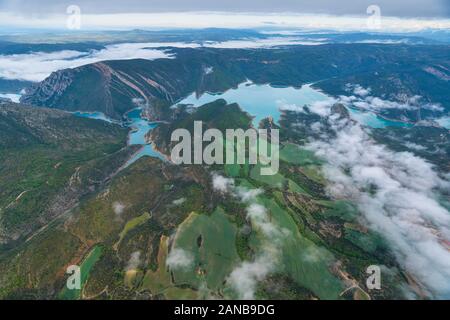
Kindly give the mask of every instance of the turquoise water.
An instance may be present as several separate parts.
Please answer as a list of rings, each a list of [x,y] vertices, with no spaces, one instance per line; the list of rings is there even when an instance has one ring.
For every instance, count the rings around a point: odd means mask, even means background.
[[[128,126],[132,128],[132,132],[130,132],[128,140],[128,145],[140,145],[144,146],[125,164],[125,167],[130,165],[142,157],[147,156],[158,158],[162,160],[166,160],[165,159],[162,154],[154,150],[152,144],[148,144],[145,138],[146,134],[158,125],[141,118],[141,109],[135,109],[126,114],[130,122]]]
[[[128,145],[142,145],[142,148],[138,152],[134,154],[132,158],[128,160],[124,167],[126,167],[130,165],[142,157],[147,156],[158,158],[162,160],[166,160],[163,155],[153,149],[152,145],[147,143],[145,137],[148,132],[156,127],[158,124],[150,122],[141,117],[141,109],[135,109],[130,111],[127,115],[129,121],[124,124],[133,130],[128,135]],[[105,121],[111,123],[121,123],[117,121],[112,119],[111,119],[100,112],[74,112],[74,115],[81,117]]]
[[[450,117],[442,117],[444,118],[436,119],[436,123],[437,122],[443,127],[447,129],[450,129]]]
[[[382,118],[371,112],[365,112],[357,109],[351,108],[347,108],[349,111],[352,118],[363,125],[373,128],[384,128],[389,126],[392,127],[410,127],[414,125],[404,122],[396,121],[392,121]]]
[[[295,105],[300,107],[313,102],[327,100],[328,98],[325,94],[313,89],[309,85],[305,85],[298,89],[290,87],[273,87],[269,85],[255,85],[247,82],[241,84],[235,89],[231,89],[223,93],[217,94],[206,93],[197,98],[195,92],[178,103],[183,104],[190,104],[197,107],[207,103],[212,102],[220,98],[224,99],[229,103],[238,103],[242,109],[254,117],[253,123],[255,127],[258,127],[259,121],[269,116],[273,117],[274,121],[278,123],[280,116],[280,112],[279,108],[284,105]]]
[[[4,98],[9,99],[13,102],[15,103],[19,103],[20,101],[21,94],[7,93],[0,93],[0,98]]]
[[[224,99],[229,103],[238,103],[243,110],[254,116],[253,124],[256,128],[261,120],[271,115],[278,124],[280,116],[280,108],[284,105],[294,105],[300,107],[306,105],[310,105],[315,102],[328,100],[330,97],[323,93],[311,87],[311,85],[305,85],[298,89],[290,87],[273,87],[269,85],[256,85],[249,82],[240,84],[237,89],[231,89],[223,93],[216,94],[206,93],[197,98],[195,92],[178,103],[181,104],[189,104],[198,107],[204,104],[212,102],[220,98]],[[390,121],[382,118],[371,112],[366,112],[355,109],[349,108],[350,113],[353,119],[366,126],[374,128],[383,128],[388,126],[401,127],[407,127],[412,124],[396,121]]]
[[[178,103],[181,104],[188,104],[198,107],[204,104],[223,98],[229,103],[238,103],[242,109],[254,117],[253,123],[256,128],[261,120],[270,116],[278,123],[280,116],[280,107],[287,105],[294,105],[300,107],[306,105],[310,105],[315,102],[328,100],[330,97],[319,91],[314,89],[309,85],[305,85],[298,89],[290,87],[273,87],[269,85],[257,85],[248,82],[240,84],[237,89],[231,89],[223,93],[217,94],[206,93],[198,98],[194,93]],[[144,136],[158,125],[141,118],[141,109],[134,109],[127,114],[128,121],[124,124],[133,130],[129,133],[128,145],[140,145],[143,147],[124,165],[127,166],[144,156],[154,157],[165,160],[164,156],[153,149],[152,145],[147,143]],[[371,112],[366,112],[353,108],[348,108],[352,118],[363,125],[375,128],[383,128],[388,126],[401,127],[408,127],[413,125],[407,123],[387,120],[382,118]],[[121,123],[109,118],[100,112],[74,112],[77,116],[106,121],[112,123]],[[444,127],[450,128],[450,117],[436,120]]]

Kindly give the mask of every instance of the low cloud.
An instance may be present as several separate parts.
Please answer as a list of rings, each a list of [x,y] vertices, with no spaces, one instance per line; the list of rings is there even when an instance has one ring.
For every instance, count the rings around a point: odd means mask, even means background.
[[[119,217],[121,216],[125,208],[125,205],[119,202],[114,202],[112,205],[113,210],[115,214]]]
[[[232,271],[228,278],[228,281],[238,294],[240,299],[251,300],[255,298],[254,293],[255,293],[258,282],[263,281],[267,276],[270,272],[274,271],[274,265],[273,256],[268,252],[264,252],[263,254],[257,257],[254,261],[250,262],[245,261]]]
[[[186,201],[186,198],[183,197],[175,200],[173,200],[172,204],[176,206],[178,206],[182,204]]]
[[[137,269],[141,264],[141,258],[140,260],[141,253],[140,251],[136,251],[132,253],[126,267],[127,272],[128,271]]]
[[[0,78],[11,80],[24,80],[34,82],[38,82],[43,80],[55,71],[68,68],[75,68],[84,65],[101,61],[116,60],[143,59],[151,60],[163,58],[174,58],[174,55],[167,53],[163,48],[171,47],[182,48],[196,48],[200,47],[219,48],[268,48],[285,45],[318,45],[324,43],[319,41],[306,41],[296,37],[274,37],[266,39],[251,39],[233,40],[221,42],[207,41],[201,44],[192,42],[163,42],[141,43],[125,43],[110,45],[101,50],[93,50],[86,52],[71,50],[67,50],[51,52],[35,52],[24,54],[0,55]],[[205,70],[206,74],[213,72],[211,68]]]
[[[229,48],[247,49],[264,48],[268,48],[280,46],[293,45],[304,45],[311,46],[325,44],[327,42],[323,41],[306,40],[300,37],[273,37],[266,39],[250,39],[236,40],[232,40],[221,42],[204,42],[203,47],[220,48],[224,49]]]
[[[450,252],[449,248],[450,238],[450,212],[439,202],[439,195],[449,190],[450,184],[436,173],[433,166],[424,160],[408,152],[395,152],[375,142],[366,130],[355,122],[329,117],[327,122],[335,134],[309,143],[308,148],[327,161],[323,168],[326,177],[330,183],[328,191],[333,198],[348,199],[356,203],[372,229],[384,235],[403,267],[419,281],[435,297],[450,298]]]
[[[411,110],[426,109],[434,111],[444,111],[441,105],[422,102],[422,97],[418,95],[403,98],[404,102],[401,102],[386,100],[370,95],[372,89],[363,87],[359,85],[346,84],[346,90],[353,93],[355,95],[347,96],[340,96],[340,102],[347,104],[351,104],[360,109],[377,112],[390,109],[407,110]]]
[[[234,183],[233,179],[227,178],[217,174],[214,174],[212,180],[213,185],[213,189],[222,193],[225,193],[229,191],[234,187]]]
[[[254,299],[258,283],[266,278],[270,273],[276,271],[281,253],[281,245],[284,238],[288,236],[288,232],[280,227],[274,222],[270,218],[266,208],[258,202],[257,197],[264,192],[260,189],[251,189],[234,185],[234,180],[215,174],[212,181],[221,181],[220,185],[227,187],[219,190],[221,193],[226,192],[242,201],[246,206],[247,219],[251,222],[254,231],[261,235],[261,245],[253,260],[240,263],[230,274],[227,279],[227,283],[236,291],[239,299]]]
[[[172,56],[163,50],[151,49],[162,46],[158,43],[125,43],[106,46],[103,50],[92,50],[88,52],[83,52],[71,50],[66,50],[47,53],[45,52],[37,52],[24,54],[0,55],[0,78],[12,80],[22,80],[38,82],[43,80],[55,71],[68,68],[73,68],[92,63],[109,60],[124,60],[141,58],[151,60],[161,58],[171,58]]]
[[[166,263],[167,266],[174,270],[179,269],[184,269],[189,267],[193,265],[194,259],[191,253],[183,249],[179,248],[173,248],[170,252],[167,258]]]
[[[10,100],[13,102],[18,103],[20,102],[20,99],[21,95],[19,94],[0,94],[0,98],[2,98]]]
[[[281,111],[290,111],[300,113],[306,113],[310,111],[311,111],[323,117],[330,115],[332,105],[337,102],[337,100],[333,98],[329,97],[330,98],[320,101],[316,101],[309,105],[307,109],[306,110],[305,106],[301,106],[294,104],[284,104],[280,102],[278,102],[279,108]]]
[[[263,190],[261,189],[250,189],[242,187],[238,187],[234,189],[236,194],[241,200],[241,201],[246,202],[254,201],[256,198],[258,196],[263,193]]]
[[[251,190],[248,191],[255,196],[250,198],[245,201],[248,205],[247,210],[247,217],[251,222],[255,231],[262,235],[261,242],[261,247],[252,261],[244,261],[233,270],[228,277],[227,281],[238,294],[239,299],[254,299],[256,290],[258,283],[262,281],[271,273],[276,271],[282,251],[281,246],[283,239],[288,235],[286,230],[282,229],[270,219],[266,208],[260,204],[256,203],[256,196],[258,193]]]
[[[370,88],[363,88],[363,87],[359,85],[355,85],[354,87],[353,85],[353,92],[354,94],[359,96],[364,97],[370,94],[371,90]]]

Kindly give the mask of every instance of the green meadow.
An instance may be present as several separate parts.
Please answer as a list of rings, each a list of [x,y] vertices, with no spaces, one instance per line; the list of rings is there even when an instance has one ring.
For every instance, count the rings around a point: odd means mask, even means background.
[[[63,290],[59,293],[59,298],[63,300],[76,300],[80,298],[83,287],[86,283],[89,277],[89,274],[95,264],[100,258],[102,254],[102,246],[96,245],[87,255],[83,261],[80,267],[81,279],[81,289],[69,289],[65,286]]]
[[[208,289],[216,291],[222,287],[225,278],[239,261],[235,242],[237,230],[236,226],[232,224],[226,214],[221,208],[217,208],[211,215],[193,213],[179,226],[172,249],[176,248],[185,250],[193,255],[193,263],[190,267],[172,270],[175,282],[178,285],[183,284],[198,288],[206,283]]]

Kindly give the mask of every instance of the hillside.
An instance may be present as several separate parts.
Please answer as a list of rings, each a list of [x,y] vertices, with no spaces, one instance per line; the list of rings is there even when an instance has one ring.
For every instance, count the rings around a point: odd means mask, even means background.
[[[100,111],[119,120],[124,113],[136,106],[131,100],[139,99],[141,104],[151,106],[151,116],[155,119],[170,119],[170,112],[166,107],[193,92],[221,92],[233,87],[247,79],[259,84],[269,83],[273,85],[293,86],[297,87],[303,84],[318,82],[314,85],[333,95],[343,94],[348,83],[369,87],[375,96],[400,102],[405,102],[412,97],[418,95],[423,96],[423,103],[433,103],[442,105],[443,110],[421,110],[420,116],[417,110],[408,111],[395,109],[387,110],[385,116],[392,118],[405,118],[415,122],[420,117],[444,115],[450,110],[450,99],[445,93],[450,91],[450,83],[448,79],[450,67],[450,46],[372,45],[357,44],[337,44],[316,46],[292,46],[273,50],[211,49],[207,48],[191,49],[168,49],[173,59],[109,61],[56,72],[39,84],[32,86],[22,98],[22,102],[67,110]]]
[[[252,297],[262,299],[357,299],[402,297],[398,285],[405,281],[385,242],[379,235],[360,224],[357,210],[350,202],[330,200],[325,194],[325,182],[319,170],[321,163],[312,153],[284,140],[282,147],[280,172],[274,176],[261,176],[258,165],[178,166],[152,158],[144,157],[122,171],[99,189],[87,196],[67,216],[56,222],[22,245],[0,256],[0,298],[121,299],[176,299],[233,298]],[[194,121],[201,119],[206,127],[226,128],[232,122],[236,127],[247,128],[251,120],[236,104],[226,105],[222,99],[199,108],[193,113],[181,113],[175,123],[191,130]],[[245,264],[256,265],[262,263],[270,267],[270,276],[242,292],[232,276]],[[389,270],[382,290],[368,293],[364,288],[366,266],[373,263],[385,265]],[[79,264],[83,271],[82,290],[66,290],[65,285],[65,269],[72,264]],[[164,130],[155,130],[154,137],[158,137],[157,147],[170,145]],[[189,253],[190,264],[176,265],[173,257],[181,252]],[[228,186],[220,187],[224,181]]]
[[[102,186],[105,180],[117,170],[131,153],[126,147],[127,130],[116,125],[112,125],[105,122],[78,118],[63,111],[7,103],[0,105],[0,182],[0,244],[7,247],[29,235],[77,204],[79,199]]]

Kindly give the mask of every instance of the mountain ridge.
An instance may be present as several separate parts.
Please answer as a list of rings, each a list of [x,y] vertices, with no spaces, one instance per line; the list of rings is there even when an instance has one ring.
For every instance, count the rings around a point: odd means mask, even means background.
[[[336,45],[306,46],[288,46],[275,49],[249,49],[173,48],[166,50],[173,58],[152,60],[136,59],[98,62],[73,69],[57,71],[40,83],[28,88],[20,102],[40,106],[45,106],[72,111],[93,111],[102,112],[115,119],[119,119],[127,112],[136,107],[136,102],[151,109],[150,113],[153,120],[170,120],[170,111],[167,107],[195,91],[199,95],[205,92],[222,92],[237,86],[241,82],[249,80],[257,84],[266,84],[297,87],[309,83],[336,97],[346,93],[346,84],[358,84],[367,87],[369,83],[372,93],[376,96],[395,101],[404,102],[405,97],[419,95],[423,97],[424,103],[435,103],[441,105],[443,110],[387,110],[385,116],[398,119],[405,118],[415,122],[427,117],[443,116],[450,111],[450,98],[443,93],[450,91],[450,81],[446,81],[450,68],[450,46],[409,46],[405,45],[340,44]],[[439,69],[438,76],[430,71]]]

